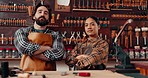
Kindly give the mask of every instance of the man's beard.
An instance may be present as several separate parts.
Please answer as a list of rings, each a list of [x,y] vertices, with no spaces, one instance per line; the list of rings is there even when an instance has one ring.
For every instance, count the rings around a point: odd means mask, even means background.
[[[47,20],[46,19],[44,16],[42,16],[37,19],[35,19],[36,23],[41,26],[45,26],[48,25],[49,21]]]

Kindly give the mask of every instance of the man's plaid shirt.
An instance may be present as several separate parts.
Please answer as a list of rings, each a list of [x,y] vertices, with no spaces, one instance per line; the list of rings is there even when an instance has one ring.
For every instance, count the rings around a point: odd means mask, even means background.
[[[32,31],[33,30],[34,28],[30,26],[30,27],[25,28],[21,28],[16,31],[14,37],[14,44],[17,49],[21,55],[24,54],[31,56],[32,56],[34,52],[38,50],[40,47],[40,45],[38,44],[29,42],[27,37],[28,37],[30,31],[30,29],[32,33],[33,32],[38,32],[36,31]],[[47,29],[46,29],[44,33],[51,33],[53,38],[53,45],[51,50],[47,50],[43,53],[45,57],[49,59],[50,61],[57,60],[61,59],[63,57],[64,53],[64,46],[62,40],[62,36],[57,32]]]
[[[89,57],[87,58],[82,59],[78,60],[77,64],[79,68],[82,68],[90,65],[90,66],[94,65],[98,65],[102,63],[105,64],[107,63],[108,59],[108,53],[109,47],[108,43],[104,40],[103,40],[98,37],[99,38],[97,38],[93,40],[88,40],[88,39],[85,41],[81,43],[78,43],[75,47],[69,54],[67,57],[67,60],[66,61],[69,66],[71,62],[72,63],[75,63],[71,61],[73,61],[73,58],[71,60],[71,57],[74,57],[74,58],[79,55],[84,54],[89,55]]]

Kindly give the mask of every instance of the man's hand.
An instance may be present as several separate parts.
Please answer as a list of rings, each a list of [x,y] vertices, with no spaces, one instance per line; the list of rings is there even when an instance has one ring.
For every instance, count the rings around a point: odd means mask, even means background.
[[[35,55],[33,56],[44,61],[51,61],[42,54],[37,54],[39,55]]]
[[[40,54],[47,50],[50,50],[52,48],[48,46],[41,46],[40,49],[35,52],[34,51],[34,55]]]

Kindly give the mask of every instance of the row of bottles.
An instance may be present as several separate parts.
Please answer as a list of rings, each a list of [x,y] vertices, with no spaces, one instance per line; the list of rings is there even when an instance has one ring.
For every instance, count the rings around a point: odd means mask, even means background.
[[[128,12],[130,13],[117,14],[112,14],[111,17],[118,19],[129,19],[130,18],[139,20],[146,19],[147,19],[147,12],[133,13],[135,12]]]
[[[20,58],[19,54],[16,48],[0,48],[0,58]]]
[[[147,0],[141,0],[143,1],[139,0],[111,0],[110,2],[110,6],[111,8],[122,9],[136,8],[139,10],[147,10]]]
[[[0,26],[26,26],[26,20],[15,18],[4,18],[0,19]]]
[[[129,48],[131,49],[124,49],[124,51],[128,56],[129,54],[130,59],[148,59],[148,49],[133,49]],[[109,58],[116,58],[116,53],[115,52],[117,51],[111,51],[109,55]]]
[[[70,17],[65,17],[65,18],[62,23],[63,25],[61,26],[72,26],[79,27],[83,27],[86,19],[86,17],[76,17],[68,16]],[[110,23],[109,19],[106,17],[98,17],[99,22],[101,27],[107,27]]]
[[[102,10],[109,9],[107,10],[111,9],[115,9],[114,8],[118,9],[122,9],[137,8],[139,10],[147,10],[147,0],[141,0],[143,1],[137,0],[111,0],[107,2],[108,1],[98,0],[74,0],[73,4],[73,8],[76,9],[104,9]]]
[[[148,50],[146,50],[140,49],[142,50],[138,49],[128,49],[130,50],[125,49],[125,50],[131,59],[135,59],[133,58],[138,59],[144,59],[148,58]]]
[[[0,40],[0,44],[5,45],[13,45],[13,43],[14,37],[6,37],[5,34],[1,34]]]
[[[12,5],[2,4],[0,4],[0,11],[21,11],[19,12],[23,11],[21,12],[27,12],[27,6],[23,5],[15,5],[17,4]]]
[[[109,2],[103,2],[100,0],[74,0],[73,7],[75,9],[110,9],[109,6]]]
[[[7,3],[9,4],[2,4],[1,2],[0,7],[0,11],[22,11],[27,12],[27,6],[24,4],[19,4],[12,2]]]

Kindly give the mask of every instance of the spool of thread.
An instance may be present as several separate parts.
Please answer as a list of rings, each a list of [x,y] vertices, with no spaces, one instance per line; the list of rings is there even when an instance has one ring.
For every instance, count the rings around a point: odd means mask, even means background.
[[[9,73],[9,66],[8,62],[1,62],[1,71],[2,69],[1,73],[1,77],[4,78],[8,77]]]

